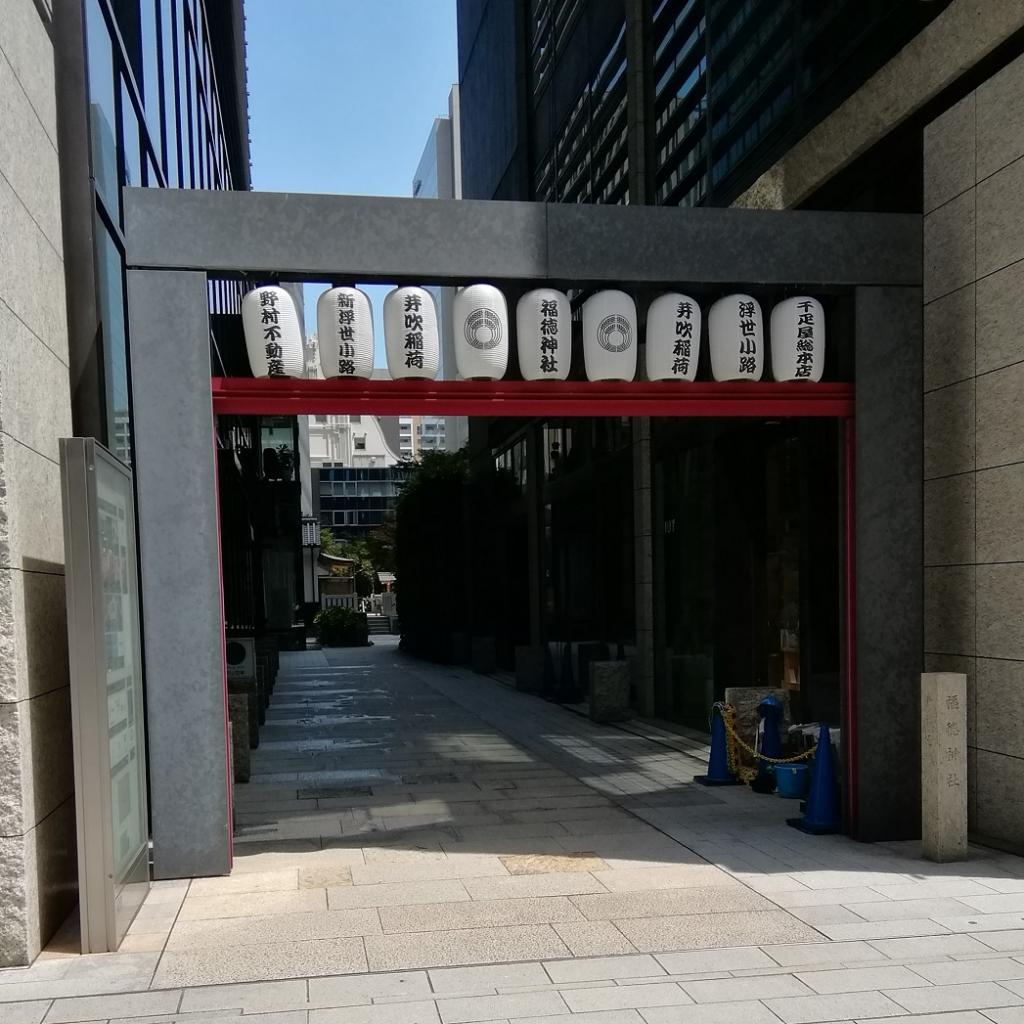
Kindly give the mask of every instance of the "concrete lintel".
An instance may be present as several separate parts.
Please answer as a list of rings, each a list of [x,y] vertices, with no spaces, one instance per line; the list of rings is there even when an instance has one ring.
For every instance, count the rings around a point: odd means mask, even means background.
[[[861,213],[581,205],[561,204],[548,207],[548,274],[553,279],[589,282],[799,285],[813,286],[916,285],[921,281],[921,219],[916,215]]]
[[[921,284],[921,219],[918,215],[553,204],[388,198],[275,193],[124,189],[128,265],[158,269],[199,269],[222,274],[255,273],[287,278],[402,281],[457,284],[474,280],[562,282],[568,284],[744,284],[836,286]]]
[[[414,278],[437,283],[475,278],[528,279],[545,276],[546,208],[541,204],[279,193],[134,188],[124,190],[128,266],[170,269],[204,269],[216,274],[246,271],[278,276],[361,280]]]

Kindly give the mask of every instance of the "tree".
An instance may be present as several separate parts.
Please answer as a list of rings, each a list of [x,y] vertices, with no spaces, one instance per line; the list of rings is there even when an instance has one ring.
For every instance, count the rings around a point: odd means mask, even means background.
[[[396,524],[394,514],[390,512],[381,526],[369,532],[366,538],[367,551],[377,571],[385,571],[394,573],[396,569],[395,556],[396,532]]]
[[[464,493],[469,477],[469,461],[466,451],[453,452],[425,452],[410,473],[397,501],[394,533],[398,605],[402,626],[402,645],[412,653],[441,661],[450,661],[453,649],[453,634],[464,631],[466,615]]]
[[[356,593],[361,597],[367,597],[374,593],[376,586],[376,569],[373,561],[369,553],[367,542],[361,539],[343,538],[336,542],[337,556],[348,559],[355,563],[353,569]]]
[[[347,538],[336,538],[329,528],[321,528],[321,551],[328,556],[347,559],[353,562],[352,572],[356,593],[361,597],[369,597],[376,590],[376,568],[366,541]]]

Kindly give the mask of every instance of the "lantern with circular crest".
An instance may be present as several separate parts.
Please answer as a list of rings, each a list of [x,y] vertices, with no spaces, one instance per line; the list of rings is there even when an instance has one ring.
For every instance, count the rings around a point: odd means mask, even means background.
[[[509,333],[507,303],[499,288],[486,284],[476,284],[461,289],[456,293],[453,304],[453,339],[458,373],[465,379],[482,379],[501,380],[506,371],[508,361]]]
[[[604,290],[590,297],[583,305],[583,336],[586,376],[590,381],[610,380],[632,381],[636,374],[638,341],[636,308],[633,298],[620,290]]]

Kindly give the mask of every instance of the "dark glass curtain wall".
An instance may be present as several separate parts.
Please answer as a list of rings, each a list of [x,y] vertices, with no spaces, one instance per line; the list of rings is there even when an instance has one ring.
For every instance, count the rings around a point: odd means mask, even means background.
[[[653,420],[655,535],[656,714],[662,718],[705,729],[711,702],[723,699],[726,687],[773,687],[788,691],[794,721],[839,720],[841,560],[841,435],[837,420]]]

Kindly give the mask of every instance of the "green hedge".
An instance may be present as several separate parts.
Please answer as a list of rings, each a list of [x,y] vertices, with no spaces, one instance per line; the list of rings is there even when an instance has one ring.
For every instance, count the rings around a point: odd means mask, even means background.
[[[368,627],[366,614],[339,606],[322,609],[314,619],[317,635],[322,646],[363,646],[368,644]]]

